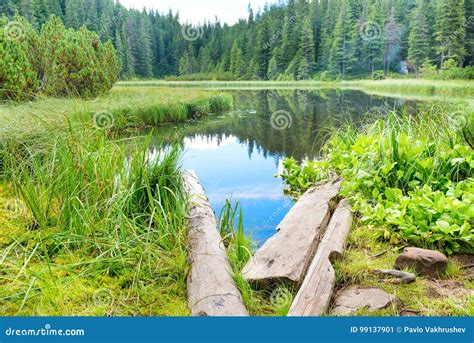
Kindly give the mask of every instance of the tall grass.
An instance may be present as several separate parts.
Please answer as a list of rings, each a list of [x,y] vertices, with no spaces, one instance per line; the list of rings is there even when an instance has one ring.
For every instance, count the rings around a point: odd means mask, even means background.
[[[251,315],[266,316],[285,316],[288,312],[294,297],[296,293],[294,289],[284,284],[272,285],[272,288],[255,290],[245,278],[242,274],[242,270],[252,255],[252,243],[250,237],[246,235],[243,223],[243,214],[239,203],[233,203],[227,200],[220,213],[219,218],[219,228],[234,275],[234,280],[242,295],[245,304]]]
[[[13,218],[9,209],[0,222],[5,229],[0,234],[0,285],[0,315],[181,315],[189,313],[186,301],[186,276],[188,268],[185,241],[187,200],[183,191],[180,167],[181,150],[160,147],[153,151],[149,149],[151,136],[121,139],[115,131],[131,127],[153,126],[165,122],[182,121],[229,109],[232,104],[231,96],[200,91],[159,89],[130,88],[112,90],[109,94],[94,100],[44,98],[18,105],[13,103],[0,105],[0,180],[1,202],[19,204],[26,209],[24,215]]]
[[[16,138],[34,133],[43,134],[46,128],[54,129],[60,132],[64,127],[71,126],[80,131],[85,127],[97,127],[111,131],[134,127],[155,126],[167,122],[176,122],[194,119],[214,113],[230,110],[232,106],[232,95],[200,90],[185,90],[164,88],[154,89],[147,87],[117,87],[107,94],[94,100],[45,98],[32,102],[19,104],[7,103],[0,105],[0,139],[10,137]]]
[[[28,208],[29,216],[23,228],[3,246],[0,300],[1,314],[94,315],[100,314],[121,315],[187,315],[185,283],[187,269],[185,240],[186,228],[186,200],[183,190],[179,165],[180,151],[175,149],[159,152],[151,158],[147,140],[140,139],[127,145],[112,140],[101,131],[71,131],[58,135],[54,132],[40,140],[18,142],[11,139],[3,149],[4,171],[1,182],[12,185],[18,197]],[[99,292],[112,300],[104,303]]]

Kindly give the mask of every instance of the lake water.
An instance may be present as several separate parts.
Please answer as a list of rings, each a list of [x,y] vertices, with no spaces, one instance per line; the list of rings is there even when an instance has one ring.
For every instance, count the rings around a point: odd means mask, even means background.
[[[184,149],[183,165],[184,169],[192,169],[198,174],[215,212],[219,214],[226,200],[238,201],[242,209],[245,229],[259,245],[276,232],[275,229],[294,203],[283,192],[284,186],[281,180],[275,177],[283,158],[291,156],[298,159],[317,158],[321,147],[327,138],[329,130],[350,121],[357,124],[367,120],[375,115],[381,115],[391,109],[398,109],[406,104],[402,100],[372,96],[358,91],[329,90],[325,91],[295,90],[278,90],[244,91],[230,91],[234,99],[234,110],[228,113],[215,115],[186,123],[163,126],[154,131],[156,141],[183,145]]]

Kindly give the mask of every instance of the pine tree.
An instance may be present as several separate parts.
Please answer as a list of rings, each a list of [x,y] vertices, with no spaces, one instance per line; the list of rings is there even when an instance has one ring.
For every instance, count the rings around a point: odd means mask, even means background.
[[[293,59],[298,50],[298,38],[299,36],[296,24],[297,21],[295,0],[289,0],[286,9],[283,31],[282,36],[282,49],[280,50],[281,54],[278,58],[278,62],[282,69],[285,70]]]
[[[457,61],[459,65],[463,65],[464,58],[466,53],[464,45],[464,41],[466,37],[466,22],[465,15],[464,0],[441,0],[436,25],[436,39],[439,44],[437,49],[440,65],[442,67],[446,59],[453,59]]]
[[[309,79],[312,75],[314,71],[315,67],[315,46],[314,41],[313,30],[311,26],[311,20],[309,16],[304,20],[302,27],[301,32],[300,44],[298,54],[300,57],[300,61],[298,69],[297,79],[302,80]]]
[[[474,0],[465,0],[465,25],[466,31],[465,46],[466,56],[465,65],[474,65]]]
[[[270,40],[270,32],[268,22],[268,18],[265,17],[261,20],[259,29],[258,30],[257,40],[256,59],[255,61],[258,67],[258,71],[257,76],[261,79],[267,79],[267,74],[269,62],[271,58],[271,49],[268,43]]]
[[[431,47],[430,46],[431,31],[427,19],[427,11],[425,5],[425,0],[420,0],[414,14],[409,39],[408,59],[418,76],[419,74],[419,67],[427,60],[429,60]]]
[[[80,21],[79,14],[80,9],[79,2],[76,0],[65,0],[65,25],[72,28],[77,29],[84,23]]]
[[[369,14],[367,20],[364,24],[363,30],[359,29],[359,34],[366,36],[364,40],[365,46],[365,54],[368,70],[373,75],[376,69],[383,69],[384,53],[384,45],[382,28],[383,26],[383,4],[382,0],[375,0],[370,7]]]
[[[330,53],[329,70],[333,75],[338,75],[343,79],[345,78],[346,74],[350,69],[355,59],[354,54],[353,39],[354,25],[349,0],[342,0],[339,10],[339,14],[332,39],[332,45]]]
[[[139,76],[147,78],[153,76],[152,69],[153,71],[152,61],[153,63],[153,57],[151,47],[151,29],[148,17],[141,15],[137,12],[134,16],[135,24],[135,44],[132,50],[134,57],[135,63],[134,68],[136,72]]]
[[[45,1],[46,0],[32,0],[31,7],[33,19],[33,23],[36,29],[40,29],[42,25],[47,22],[49,15],[49,11],[48,6]]]
[[[229,72],[230,71],[236,78],[243,76],[243,66],[242,51],[239,47],[236,41],[235,40],[231,51]]]

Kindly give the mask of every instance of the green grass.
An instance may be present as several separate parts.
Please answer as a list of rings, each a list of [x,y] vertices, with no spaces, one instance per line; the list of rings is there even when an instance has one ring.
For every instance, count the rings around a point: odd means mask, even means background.
[[[0,315],[166,315],[189,315],[186,298],[187,253],[185,244],[187,200],[183,190],[180,167],[181,150],[157,147],[153,154],[149,150],[151,135],[147,137],[132,135],[122,139],[121,129],[157,125],[163,123],[198,119],[206,114],[229,110],[232,98],[215,92],[161,89],[133,88],[129,89],[115,89],[109,94],[94,100],[44,98],[33,102],[19,104],[9,103],[0,106],[0,122],[2,129],[0,143]]]
[[[19,204],[26,211],[20,216],[15,216],[15,207],[1,217],[6,222],[1,231],[0,315],[189,315],[186,303],[186,275],[188,269],[185,244],[186,228],[186,198],[183,191],[179,166],[180,151],[172,150],[150,159],[147,142],[140,139],[135,143],[124,145],[97,131],[82,131],[20,143],[10,142],[6,148],[2,183],[6,185],[2,198]]]
[[[347,89],[355,89],[365,91],[369,93],[375,92],[394,93],[404,96],[416,95],[437,96],[451,96],[458,97],[474,95],[474,81],[462,80],[436,80],[414,79],[389,79],[380,81],[366,80],[342,81],[339,82],[333,81],[165,81],[161,80],[139,81],[121,81],[116,86],[125,88],[137,86],[150,87],[200,88],[215,89],[296,89],[322,89],[326,88]]]
[[[0,139],[11,137],[18,138],[35,132],[39,134],[44,133],[46,128],[60,131],[65,127],[71,126],[79,131],[85,128],[96,128],[111,131],[132,128],[154,126],[164,123],[184,121],[190,119],[197,119],[210,113],[215,113],[229,110],[232,106],[232,97],[215,91],[211,92],[202,90],[184,90],[164,88],[152,89],[145,87],[116,87],[108,94],[93,100],[86,100],[74,98],[68,99],[45,98],[22,104],[7,103],[0,105],[0,125],[2,129]]]

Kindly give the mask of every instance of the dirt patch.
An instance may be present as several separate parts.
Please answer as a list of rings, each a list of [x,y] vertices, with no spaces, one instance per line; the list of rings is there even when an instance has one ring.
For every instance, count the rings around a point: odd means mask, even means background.
[[[466,276],[470,278],[474,276],[474,255],[460,254],[458,255],[452,256],[451,259],[453,260],[462,267],[463,272]]]
[[[428,297],[462,297],[470,295],[474,295],[474,291],[467,289],[463,283],[459,281],[453,280],[426,280],[426,291]]]

